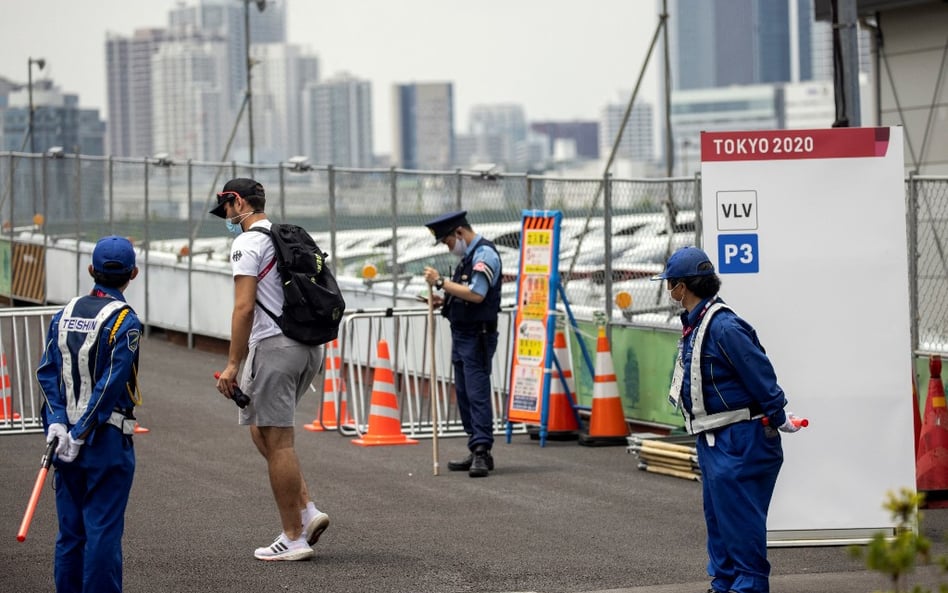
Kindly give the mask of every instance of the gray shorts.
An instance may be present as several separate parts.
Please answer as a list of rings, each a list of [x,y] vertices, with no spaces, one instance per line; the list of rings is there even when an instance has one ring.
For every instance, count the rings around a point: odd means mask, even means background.
[[[283,427],[294,427],[296,405],[309,388],[315,376],[322,371],[323,346],[307,346],[279,334],[261,340],[251,348],[245,361],[239,384],[241,388],[250,398],[251,402],[239,412],[239,424],[244,425]]]

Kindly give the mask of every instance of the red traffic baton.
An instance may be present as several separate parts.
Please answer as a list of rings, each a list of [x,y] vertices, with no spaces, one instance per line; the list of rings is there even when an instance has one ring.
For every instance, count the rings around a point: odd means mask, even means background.
[[[58,436],[48,444],[41,460],[41,468],[38,474],[22,521],[16,537],[18,542],[24,542],[37,506],[48,471],[52,461],[53,452],[58,444]]]
[[[803,428],[808,427],[809,423],[807,418],[792,417],[790,420],[792,425],[799,428]],[[769,426],[769,418],[765,416],[761,419],[764,426]]]

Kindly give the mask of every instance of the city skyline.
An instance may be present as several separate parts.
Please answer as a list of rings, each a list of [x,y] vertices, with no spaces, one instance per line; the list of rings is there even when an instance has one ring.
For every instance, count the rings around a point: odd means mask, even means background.
[[[472,6],[426,0],[413,0],[398,5],[372,0],[361,2],[291,0],[286,2],[288,41],[311,49],[321,61],[321,78],[328,79],[343,71],[372,82],[375,149],[377,153],[392,153],[391,89],[393,84],[445,80],[455,84],[455,129],[466,134],[472,106],[501,103],[522,104],[529,120],[596,120],[601,109],[620,92],[629,93],[638,76],[658,20],[656,3],[602,0],[595,15],[566,1],[509,3],[487,0]],[[131,36],[137,29],[167,26],[168,12],[179,4],[174,0],[144,3],[131,12],[121,0],[100,0],[95,14],[89,14],[82,4],[64,0],[36,0],[8,10],[7,34],[0,45],[0,76],[25,83],[28,57],[45,57],[48,66],[41,72],[34,72],[34,80],[50,78],[66,92],[78,94],[83,108],[97,108],[108,121],[105,74],[105,33]],[[657,71],[654,55],[639,95],[643,101],[655,102]],[[64,31],[50,26],[50,15],[72,24]]]

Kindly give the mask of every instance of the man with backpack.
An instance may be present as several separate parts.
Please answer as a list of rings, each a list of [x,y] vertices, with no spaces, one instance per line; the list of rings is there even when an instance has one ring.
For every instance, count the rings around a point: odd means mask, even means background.
[[[228,362],[217,382],[218,391],[231,399],[238,385],[251,401],[239,411],[239,424],[249,426],[253,442],[267,462],[270,483],[282,524],[282,531],[272,544],[256,549],[254,555],[261,560],[305,560],[315,555],[312,547],[329,524],[329,516],[319,511],[311,501],[294,446],[295,407],[322,366],[323,352],[318,340],[308,344],[289,337],[281,327],[285,301],[279,256],[270,232],[289,225],[273,225],[265,213],[265,194],[263,186],[253,179],[236,178],[228,181],[217,195],[217,206],[209,212],[224,219],[228,230],[235,235],[230,252],[235,288]]]

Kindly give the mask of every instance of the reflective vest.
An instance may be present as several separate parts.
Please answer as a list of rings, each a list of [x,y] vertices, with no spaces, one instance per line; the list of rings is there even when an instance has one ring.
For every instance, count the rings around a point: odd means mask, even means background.
[[[66,395],[66,411],[70,426],[79,422],[90,403],[92,391],[97,380],[93,374],[100,336],[103,328],[110,317],[123,308],[130,310],[126,302],[115,300],[107,301],[98,311],[89,310],[94,301],[85,297],[75,297],[64,308],[60,319],[57,345],[62,359],[62,377]],[[114,410],[106,422],[124,430],[126,415],[118,410]],[[116,330],[121,323],[119,318],[114,325]],[[75,354],[70,347],[70,342],[75,348]],[[83,304],[76,310],[81,300]]]
[[[691,413],[683,409],[681,394],[683,386],[684,366],[680,347],[668,399],[681,411],[685,421],[687,430],[691,435],[719,428],[738,422],[752,419],[753,416],[749,407],[710,414],[705,411],[701,369],[701,355],[704,343],[704,338],[713,316],[722,309],[732,311],[725,303],[717,302],[710,307],[694,332],[690,371]]]

